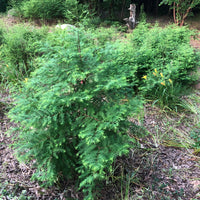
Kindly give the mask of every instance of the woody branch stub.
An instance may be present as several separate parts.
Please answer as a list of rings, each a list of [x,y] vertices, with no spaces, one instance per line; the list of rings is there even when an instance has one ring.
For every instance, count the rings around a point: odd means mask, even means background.
[[[136,5],[134,4],[130,4],[130,8],[127,10],[130,10],[130,17],[129,18],[125,18],[124,20],[127,24],[125,25],[127,25],[129,29],[134,29],[136,24],[136,19],[135,21],[136,13]]]

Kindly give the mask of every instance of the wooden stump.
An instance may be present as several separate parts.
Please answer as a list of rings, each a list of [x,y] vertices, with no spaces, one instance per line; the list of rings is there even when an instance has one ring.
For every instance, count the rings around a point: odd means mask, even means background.
[[[129,29],[134,29],[136,24],[136,19],[135,21],[136,13],[136,5],[134,4],[130,4],[130,8],[127,10],[130,10],[130,17],[129,18],[125,18],[124,21],[126,21],[127,24],[125,25],[127,25]]]

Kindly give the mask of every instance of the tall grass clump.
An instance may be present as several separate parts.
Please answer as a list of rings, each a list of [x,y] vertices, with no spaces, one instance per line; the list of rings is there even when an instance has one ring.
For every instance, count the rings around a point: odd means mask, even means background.
[[[4,36],[3,41],[4,41],[1,48],[1,65],[0,73],[3,80],[6,81],[16,82],[16,81],[24,79],[24,77],[28,77],[30,73],[31,72],[35,69],[34,60],[36,56],[37,42],[40,41],[45,38],[47,32],[45,28],[40,29],[40,30],[33,27],[30,27],[22,25],[16,25],[5,32],[3,36]]]
[[[199,53],[193,49],[190,45],[190,39],[192,34],[195,34],[186,27],[169,26],[163,29],[157,26],[153,27],[150,27],[149,24],[141,23],[133,32],[131,38],[132,43],[130,47],[129,47],[132,52],[135,68],[136,66],[138,70],[136,75],[139,80],[139,90],[148,98],[156,100],[160,104],[172,107],[176,104],[177,98],[193,84],[194,84],[198,77],[194,74],[196,70],[199,65]]]
[[[112,171],[112,164],[117,156],[128,153],[133,141],[128,135],[130,124],[127,117],[136,115],[140,111],[143,101],[136,97],[132,88],[136,83],[134,78],[130,84],[126,76],[131,76],[135,71],[131,70],[131,65],[123,59],[124,52],[119,49],[117,45],[112,44],[108,44],[100,48],[94,44],[95,40],[90,34],[80,29],[76,29],[68,31],[64,30],[59,30],[49,35],[46,42],[41,46],[40,50],[44,55],[38,59],[39,68],[35,70],[30,78],[25,80],[22,88],[20,94],[15,96],[15,105],[9,113],[10,118],[20,126],[15,130],[15,142],[14,146],[19,159],[26,162],[35,160],[35,166],[37,170],[33,177],[45,185],[50,185],[58,182],[64,178],[76,178],[78,184],[83,190],[85,195],[85,199],[94,199],[95,185],[106,178],[106,174]]]

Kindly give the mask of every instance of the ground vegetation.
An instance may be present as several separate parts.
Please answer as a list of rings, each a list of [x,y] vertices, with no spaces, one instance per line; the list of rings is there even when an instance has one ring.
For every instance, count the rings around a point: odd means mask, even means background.
[[[0,138],[1,144],[0,177],[2,181],[0,188],[0,198],[21,199],[102,199],[171,199],[194,200],[199,198],[199,155],[200,149],[199,132],[200,128],[199,93],[195,88],[199,80],[199,50],[190,45],[193,40],[198,37],[198,31],[173,25],[169,25],[161,28],[157,23],[153,24],[145,22],[145,14],[141,23],[132,31],[126,34],[124,27],[110,21],[98,21],[94,16],[97,11],[96,6],[109,1],[88,1],[84,11],[79,1],[62,1],[72,6],[64,14],[70,21],[71,25],[59,26],[54,25],[42,27],[34,24],[36,18],[41,18],[45,21],[51,19],[52,15],[38,16],[34,14],[29,16],[33,21],[21,23],[24,18],[23,12],[32,6],[29,11],[34,11],[33,7],[38,5],[36,0],[32,0],[28,3],[12,4],[20,15],[16,18],[21,24],[16,25],[16,21],[10,25],[1,25],[0,38],[0,78],[1,86],[0,111],[1,121]],[[41,3],[40,8],[51,9]],[[9,16],[1,19],[7,22],[10,20]]]

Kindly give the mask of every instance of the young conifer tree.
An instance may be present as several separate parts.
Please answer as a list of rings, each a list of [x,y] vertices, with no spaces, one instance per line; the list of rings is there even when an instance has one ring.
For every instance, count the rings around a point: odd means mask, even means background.
[[[15,146],[19,159],[27,162],[35,159],[35,164],[37,171],[32,177],[47,185],[51,185],[61,178],[71,178],[79,176],[78,183],[85,193],[85,199],[93,199],[93,189],[98,181],[105,179],[107,173],[112,170],[111,166],[116,157],[129,152],[130,145],[132,140],[128,136],[127,132],[130,126],[127,117],[139,112],[142,106],[142,101],[134,97],[133,86],[135,82],[134,78],[128,81],[127,77],[134,77],[135,72],[127,61],[123,61],[125,54],[114,45],[108,45],[104,48],[99,48],[94,45],[94,38],[89,34],[80,29],[68,30],[58,30],[54,33],[50,33],[45,44],[41,44],[41,51],[44,55],[38,59],[39,66],[29,79],[26,79],[20,94],[15,97],[16,106],[11,110],[9,114],[12,120],[19,124],[16,132],[16,139]]]

